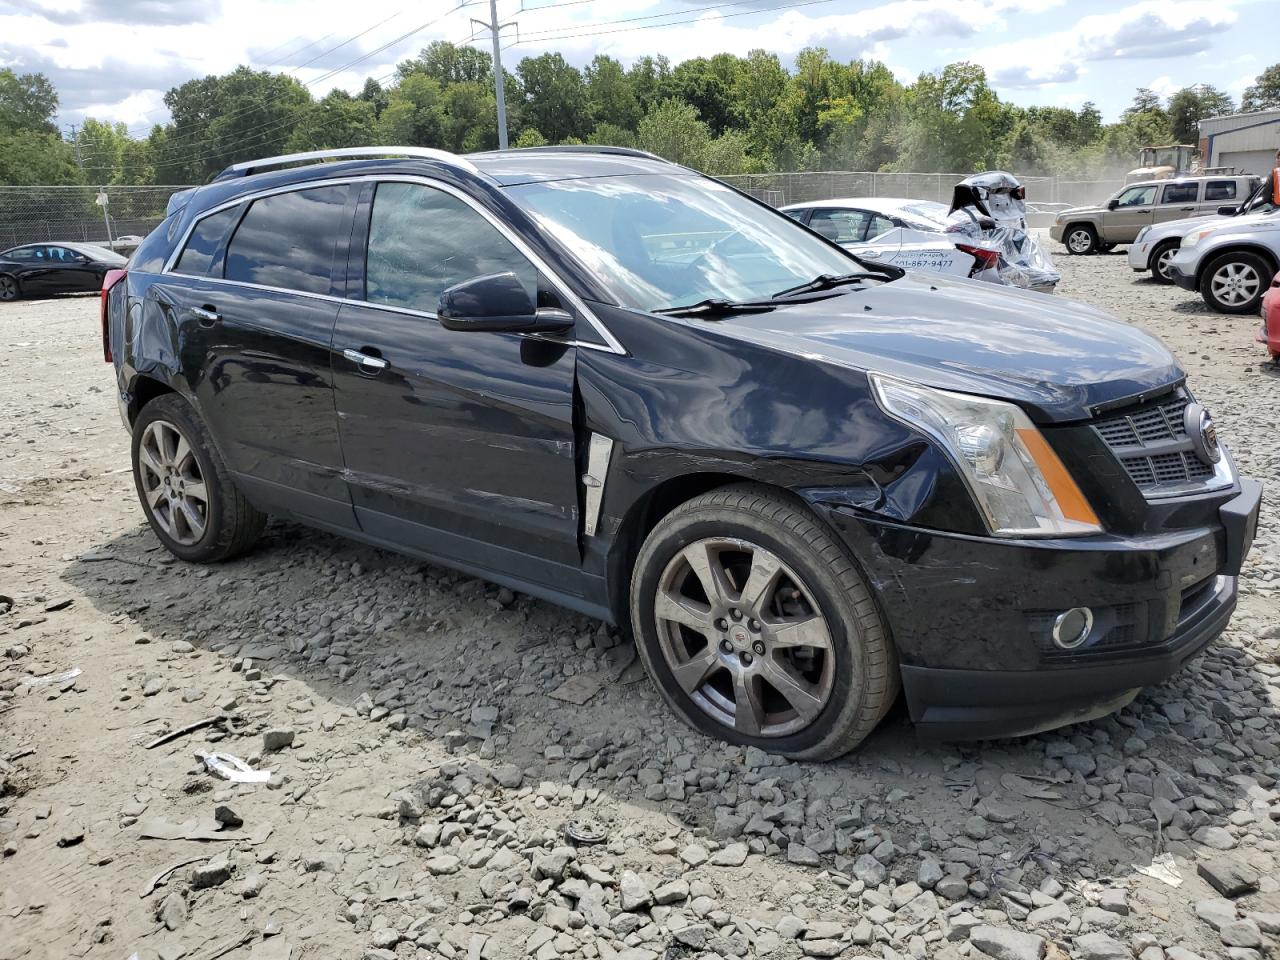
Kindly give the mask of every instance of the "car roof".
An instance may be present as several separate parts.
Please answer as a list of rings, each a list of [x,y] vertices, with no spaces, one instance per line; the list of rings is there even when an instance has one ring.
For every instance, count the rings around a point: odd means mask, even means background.
[[[855,207],[885,214],[906,213],[911,214],[909,207],[924,204],[937,203],[937,201],[918,200],[908,198],[875,197],[871,198],[842,198],[785,205],[781,210]]]
[[[684,168],[658,157],[637,151],[615,152],[608,148],[545,147],[475,153],[465,156],[480,172],[502,186],[555,180],[632,175],[677,174],[693,175],[694,171]]]
[[[82,251],[86,248],[109,250],[105,245],[79,241],[43,240],[41,241],[31,241],[13,245],[0,251],[0,255],[6,254],[16,250],[34,247],[45,247],[50,246],[61,247],[77,251]]]

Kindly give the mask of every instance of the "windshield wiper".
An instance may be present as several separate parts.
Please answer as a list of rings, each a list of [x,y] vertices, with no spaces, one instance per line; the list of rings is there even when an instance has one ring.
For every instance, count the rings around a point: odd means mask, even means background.
[[[767,312],[777,308],[775,303],[764,301],[733,301],[723,298],[708,298],[692,304],[655,310],[657,314],[681,317],[722,316],[734,313],[752,313]]]
[[[774,294],[774,300],[792,295],[821,291],[864,280],[885,280],[885,274],[872,272],[860,272],[840,275],[821,274],[810,281],[785,289]]]

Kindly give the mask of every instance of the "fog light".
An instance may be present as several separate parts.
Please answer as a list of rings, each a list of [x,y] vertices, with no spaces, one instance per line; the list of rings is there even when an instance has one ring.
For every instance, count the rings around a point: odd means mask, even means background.
[[[1090,634],[1093,624],[1093,613],[1088,607],[1076,607],[1063,612],[1055,619],[1052,631],[1052,637],[1055,644],[1062,649],[1074,649],[1084,643]]]

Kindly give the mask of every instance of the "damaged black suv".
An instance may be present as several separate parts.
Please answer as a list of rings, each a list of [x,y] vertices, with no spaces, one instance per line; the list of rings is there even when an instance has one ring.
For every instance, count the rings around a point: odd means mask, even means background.
[[[1255,531],[1261,486],[1241,477],[1172,355],[1153,337],[1070,300],[865,263],[780,213],[714,180],[640,152],[609,148],[539,149],[460,156],[398,146],[297,155],[238,165],[172,201],[169,216],[103,289],[103,346],[114,364],[141,506],[158,539],[180,559],[219,562],[247,550],[271,514],[442,563],[609,621],[629,631],[665,701],[703,732],[799,758],[834,758],[870,734],[902,690],[915,723],[949,738],[1021,734],[1104,714],[1171,674],[1224,630],[1236,604],[1237,577]]]

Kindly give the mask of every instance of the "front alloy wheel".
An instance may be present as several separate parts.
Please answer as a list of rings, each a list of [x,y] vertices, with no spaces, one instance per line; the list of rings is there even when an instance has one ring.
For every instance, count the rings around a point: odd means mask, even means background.
[[[895,654],[876,603],[851,556],[801,500],[785,492],[751,484],[735,484],[695,497],[668,513],[647,536],[636,559],[631,582],[631,625],[641,659],[665,702],[691,725],[711,736],[799,759],[830,759],[851,750],[872,731],[896,698],[899,680]]]
[[[14,277],[6,275],[0,275],[0,301],[12,301],[18,298],[19,291],[17,282]]]
[[[834,673],[831,635],[826,620],[799,575],[770,551],[741,539],[700,539],[688,545],[668,562],[653,603],[661,650],[673,677],[696,706],[718,723],[751,737],[779,737],[802,730],[816,719],[831,697]]]
[[[1208,305],[1219,312],[1238,314],[1256,312],[1266,288],[1264,278],[1269,276],[1262,261],[1251,253],[1226,254],[1207,266],[1202,286],[1202,295]]]
[[[1151,271],[1154,280],[1162,284],[1170,284],[1174,282],[1170,269],[1170,263],[1178,251],[1178,243],[1160,245],[1153,253]]]

